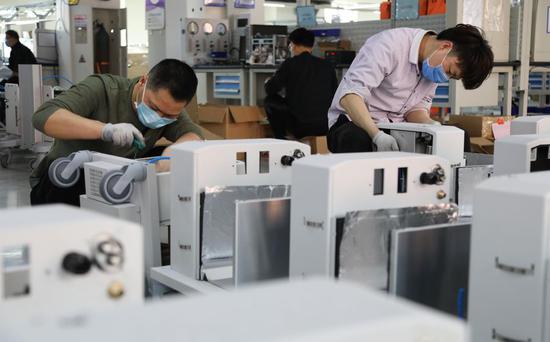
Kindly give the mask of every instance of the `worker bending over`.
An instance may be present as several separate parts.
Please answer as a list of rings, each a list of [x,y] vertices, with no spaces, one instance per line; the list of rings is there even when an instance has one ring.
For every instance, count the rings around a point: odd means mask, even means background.
[[[173,59],[165,59],[152,68],[147,75],[130,80],[126,78],[109,74],[93,75],[51,100],[43,104],[33,115],[33,123],[35,128],[47,135],[55,138],[55,142],[45,158],[34,171],[30,178],[31,188],[31,204],[62,203],[79,206],[79,196],[85,192],[83,176],[73,187],[63,189],[55,187],[50,181],[48,175],[48,167],[56,158],[65,157],[76,151],[89,150],[129,158],[138,158],[150,156],[157,141],[163,137],[174,143],[201,139],[201,128],[194,124],[184,110],[195,94],[198,81],[192,68],[183,62]],[[157,172],[169,170],[169,160],[162,160],[157,163]],[[169,146],[162,154],[166,156],[171,155]]]
[[[430,118],[430,110],[437,85],[452,79],[461,80],[466,89],[477,89],[491,72],[493,65],[493,52],[481,31],[475,26],[460,24],[439,33],[420,29],[400,28],[383,31],[373,36],[366,41],[341,82],[333,99],[328,115],[329,130],[327,141],[330,151],[335,153],[400,150],[398,144],[393,137],[379,130],[376,123],[381,122],[406,122],[432,124],[437,123]]]

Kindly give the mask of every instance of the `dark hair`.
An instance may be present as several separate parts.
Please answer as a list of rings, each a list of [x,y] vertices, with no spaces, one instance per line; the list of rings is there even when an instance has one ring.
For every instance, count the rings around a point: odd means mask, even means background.
[[[315,37],[313,32],[304,28],[298,28],[296,29],[290,33],[289,37],[289,41],[296,45],[307,47],[313,47],[315,41]]]
[[[477,89],[489,75],[493,67],[494,61],[494,56],[491,47],[485,37],[483,31],[475,26],[464,24],[459,24],[454,27],[444,30],[437,35],[437,40],[447,40],[453,42],[453,50],[450,52],[458,57],[459,66],[462,72],[462,83],[466,89]]]
[[[14,38],[18,40],[19,40],[19,36],[17,32],[13,30],[7,30],[5,33],[5,35],[10,36],[8,37]]]
[[[162,89],[167,89],[172,97],[177,101],[186,101],[187,103],[192,99],[196,92],[198,81],[194,71],[188,64],[176,59],[164,59],[153,67],[149,72],[149,75],[147,83],[147,88],[155,90]]]

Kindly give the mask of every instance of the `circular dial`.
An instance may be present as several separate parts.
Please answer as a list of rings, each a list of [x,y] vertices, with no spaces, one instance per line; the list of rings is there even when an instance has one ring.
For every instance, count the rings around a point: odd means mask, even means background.
[[[199,26],[196,22],[192,21],[188,23],[187,27],[187,31],[192,35],[196,35],[199,31]]]
[[[207,22],[203,24],[203,30],[206,35],[210,35],[213,31],[213,27],[211,23]]]
[[[216,31],[218,35],[223,36],[227,33],[227,28],[225,24],[221,23],[219,23],[216,27]]]

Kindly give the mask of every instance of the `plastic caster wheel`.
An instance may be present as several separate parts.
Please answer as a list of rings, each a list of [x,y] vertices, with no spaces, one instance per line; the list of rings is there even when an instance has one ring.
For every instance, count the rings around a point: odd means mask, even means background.
[[[56,186],[62,188],[67,188],[72,186],[76,184],[80,177],[80,169],[77,169],[70,177],[66,178],[62,177],[62,173],[67,166],[72,160],[68,158],[59,158],[54,161],[50,166],[48,170],[49,180]]]
[[[11,156],[9,154],[5,154],[1,156],[0,157],[0,164],[2,168],[8,168],[9,164],[11,160]]]
[[[104,175],[100,183],[99,190],[102,197],[109,202],[113,204],[120,204],[128,202],[132,196],[134,187],[133,183],[129,183],[127,187],[123,190],[121,194],[116,194],[113,189],[116,184],[125,172],[122,170],[112,170]]]

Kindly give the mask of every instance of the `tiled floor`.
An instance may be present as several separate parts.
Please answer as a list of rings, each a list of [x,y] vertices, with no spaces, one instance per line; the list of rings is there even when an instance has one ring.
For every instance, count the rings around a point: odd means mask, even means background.
[[[31,170],[29,166],[30,156],[19,153],[15,153],[9,166],[8,169],[2,168],[0,166],[0,208],[17,207],[26,206],[30,205],[30,200],[29,196],[30,190],[29,181],[29,177]]]

